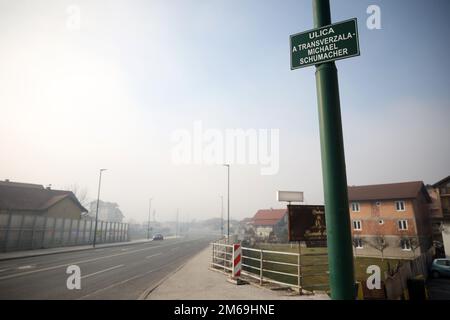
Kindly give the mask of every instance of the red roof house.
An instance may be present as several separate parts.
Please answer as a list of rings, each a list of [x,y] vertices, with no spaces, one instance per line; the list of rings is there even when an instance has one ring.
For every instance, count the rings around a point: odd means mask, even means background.
[[[257,211],[253,218],[253,225],[256,226],[273,226],[275,225],[282,220],[287,213],[287,209],[263,209]]]

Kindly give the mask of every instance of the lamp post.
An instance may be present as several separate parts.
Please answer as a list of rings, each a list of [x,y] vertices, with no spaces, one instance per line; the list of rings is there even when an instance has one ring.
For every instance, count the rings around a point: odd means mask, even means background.
[[[224,164],[223,166],[227,167],[227,173],[228,171],[227,177],[228,175],[227,181],[228,179],[227,186],[227,242],[229,242],[230,230],[230,165],[228,164]]]
[[[99,180],[98,191],[98,195],[96,207],[96,212],[95,225],[94,232],[93,247],[95,248],[96,243],[96,239],[98,222],[98,216],[99,202],[100,194],[101,182],[102,172],[108,170],[106,169],[100,169],[99,172]]]
[[[150,228],[151,212],[151,204],[152,198],[150,198],[149,201],[149,206],[148,221],[147,236],[148,241],[150,238]]]
[[[221,233],[221,237],[222,239],[224,235],[223,228],[223,220],[224,208],[223,199],[223,195],[220,195],[221,201],[221,218],[220,223]]]
[[[176,220],[176,238],[178,237],[179,233],[179,210],[177,207]]]

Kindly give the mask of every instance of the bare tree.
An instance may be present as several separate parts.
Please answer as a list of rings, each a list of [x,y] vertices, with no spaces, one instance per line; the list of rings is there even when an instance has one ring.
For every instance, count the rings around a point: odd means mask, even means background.
[[[414,259],[416,258],[416,251],[419,247],[420,249],[420,241],[418,237],[416,236],[412,236],[410,237],[402,237],[400,241],[400,245],[403,249],[403,243],[408,243],[411,250],[412,250]]]
[[[378,235],[371,239],[371,240],[369,243],[370,246],[377,250],[381,253],[381,257],[383,263],[384,261],[384,253],[385,249],[389,246],[384,235]]]
[[[77,185],[79,184],[73,184],[67,187],[66,186],[66,190],[72,191],[75,196],[83,207],[87,207],[90,201],[88,197],[88,195],[87,188],[81,188]]]

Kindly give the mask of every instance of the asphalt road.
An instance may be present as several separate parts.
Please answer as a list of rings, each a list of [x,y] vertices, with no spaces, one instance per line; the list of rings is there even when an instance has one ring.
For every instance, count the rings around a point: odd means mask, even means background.
[[[435,279],[430,278],[427,282],[427,286],[429,294],[431,300],[450,300],[450,278],[445,278],[439,277],[441,278]]]
[[[148,289],[154,286],[207,246],[212,239],[204,236],[191,236],[185,238],[164,240],[132,245],[104,248],[68,253],[61,253],[43,256],[0,261],[0,299],[137,299]],[[66,272],[69,265],[76,265],[80,267],[81,273],[81,289],[68,290],[66,283],[69,276]]]

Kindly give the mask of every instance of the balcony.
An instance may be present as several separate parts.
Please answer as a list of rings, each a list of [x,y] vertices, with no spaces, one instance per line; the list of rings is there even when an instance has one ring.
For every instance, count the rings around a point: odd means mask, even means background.
[[[450,209],[446,208],[445,207],[442,211],[443,215],[443,218],[446,219],[450,220]]]
[[[448,187],[444,187],[446,188],[440,188],[439,190],[440,196],[450,196],[450,188]]]

